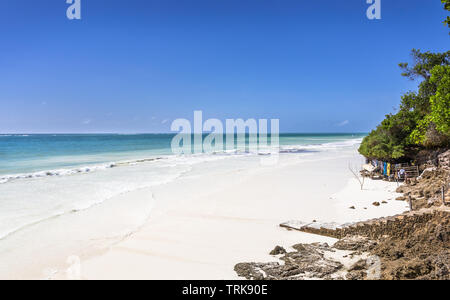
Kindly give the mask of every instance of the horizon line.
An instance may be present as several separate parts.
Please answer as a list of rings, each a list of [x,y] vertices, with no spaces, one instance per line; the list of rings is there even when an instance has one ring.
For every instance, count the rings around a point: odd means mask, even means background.
[[[90,133],[70,132],[55,133],[55,132],[32,133],[28,132],[4,133],[0,132],[0,135],[147,135],[168,134],[166,135],[173,134],[179,134],[179,132],[154,132],[130,133],[122,132],[124,133],[116,132],[94,132]],[[367,134],[370,132],[281,132],[278,134],[336,134]],[[213,132],[204,132],[201,134],[209,134]],[[196,133],[191,133],[194,134]],[[271,133],[266,133],[269,134]]]

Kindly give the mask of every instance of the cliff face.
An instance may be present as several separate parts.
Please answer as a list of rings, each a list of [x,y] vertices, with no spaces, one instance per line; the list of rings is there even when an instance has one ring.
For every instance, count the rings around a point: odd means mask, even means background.
[[[447,151],[443,153],[438,156],[438,166],[444,170],[444,171],[449,172],[450,172],[450,150],[447,150]]]
[[[436,149],[424,149],[419,151],[410,157],[410,160],[415,162],[416,165],[418,165],[420,170],[422,171],[428,168],[433,167],[443,167],[447,166],[448,169],[449,164],[450,150],[447,148],[440,148]]]

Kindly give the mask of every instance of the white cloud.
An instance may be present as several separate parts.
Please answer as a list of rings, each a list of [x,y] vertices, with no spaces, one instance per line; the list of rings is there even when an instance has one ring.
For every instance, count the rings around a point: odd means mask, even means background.
[[[349,120],[345,120],[335,125],[339,126],[337,127],[341,127],[349,124],[350,123]]]
[[[82,121],[82,124],[84,125],[88,125],[93,121],[89,119],[86,119]]]
[[[166,124],[169,120],[168,119],[164,119],[161,123],[162,124]]]

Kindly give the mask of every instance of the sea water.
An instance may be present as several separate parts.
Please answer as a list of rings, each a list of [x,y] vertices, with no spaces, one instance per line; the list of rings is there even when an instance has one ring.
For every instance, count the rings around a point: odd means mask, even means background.
[[[171,145],[174,134],[87,134],[83,135],[75,134],[50,134],[28,135],[18,134],[12,135],[0,134],[0,182],[15,176],[23,178],[32,177],[33,174],[40,177],[47,174],[51,176],[56,175],[64,170],[69,173],[80,171],[91,171],[97,169],[110,168],[113,163],[155,158],[172,154]],[[346,142],[360,138],[363,134],[281,134],[280,139],[280,146],[300,146],[299,150],[321,145],[326,146],[333,142],[338,147],[340,142]]]

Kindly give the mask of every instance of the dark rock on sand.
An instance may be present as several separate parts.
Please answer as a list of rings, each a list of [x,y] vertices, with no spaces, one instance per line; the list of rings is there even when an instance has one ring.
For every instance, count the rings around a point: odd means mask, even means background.
[[[312,278],[328,278],[339,270],[343,268],[342,264],[334,260],[325,258],[324,252],[333,250],[326,244],[297,244],[292,247],[297,251],[293,252],[285,253],[280,259],[284,261],[284,266],[277,262],[265,263],[243,263],[237,264],[234,268],[238,275],[247,279],[260,280],[286,280]]]
[[[284,248],[280,246],[276,246],[270,253],[270,255],[278,255],[287,253],[287,252]]]

